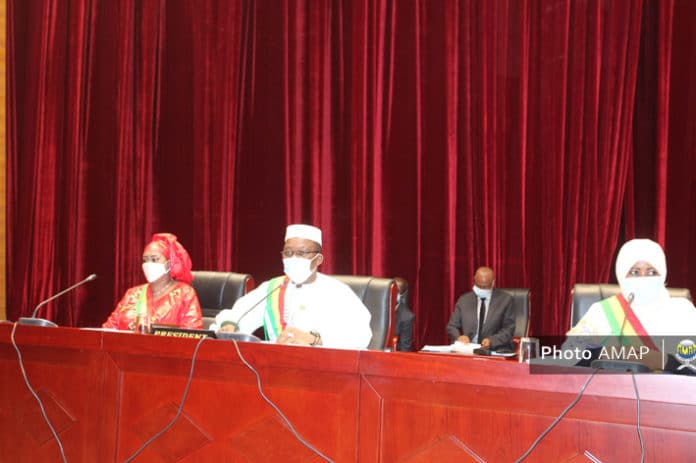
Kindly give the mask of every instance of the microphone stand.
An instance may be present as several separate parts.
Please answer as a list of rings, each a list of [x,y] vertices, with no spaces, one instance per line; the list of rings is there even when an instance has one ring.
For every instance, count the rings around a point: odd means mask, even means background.
[[[46,304],[71,291],[81,285],[97,278],[97,274],[91,274],[83,280],[58,293],[51,297],[39,303],[33,311],[31,317],[20,317],[17,322],[17,324],[46,327],[57,327],[58,325],[54,322],[49,320],[35,317],[39,309]]]
[[[259,338],[252,334],[241,333],[237,331],[233,332],[224,332],[217,330],[216,335],[217,339],[232,340],[246,342],[260,342]],[[240,316],[234,324],[238,327],[239,322],[250,312],[260,304],[265,301],[274,293],[282,287],[289,284],[289,280],[287,281],[283,281],[269,292],[262,298],[255,303]]]

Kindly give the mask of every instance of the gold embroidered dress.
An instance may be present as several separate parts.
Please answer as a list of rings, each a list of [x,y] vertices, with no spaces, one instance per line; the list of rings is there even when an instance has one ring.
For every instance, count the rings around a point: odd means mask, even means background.
[[[133,330],[137,304],[142,292],[146,291],[147,311],[151,324],[159,324],[174,325],[186,328],[202,329],[203,325],[200,305],[194,289],[188,284],[181,282],[176,282],[169,290],[157,298],[152,298],[152,291],[149,283],[129,288],[115,309],[102,327],[123,330]]]

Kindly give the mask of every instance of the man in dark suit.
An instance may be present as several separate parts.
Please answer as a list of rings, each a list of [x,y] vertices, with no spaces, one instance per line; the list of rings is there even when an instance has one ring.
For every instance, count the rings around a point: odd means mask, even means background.
[[[397,323],[395,333],[398,339],[396,347],[396,351],[413,351],[412,343],[413,335],[414,315],[409,306],[409,293],[408,282],[404,279],[400,277],[395,277],[394,280],[398,288],[396,315]]]
[[[464,294],[457,300],[454,310],[447,326],[447,332],[452,342],[479,343],[483,348],[496,349],[503,347],[511,347],[515,326],[515,316],[512,296],[503,290],[494,289],[495,277],[493,270],[488,267],[479,267],[475,273],[473,291]]]

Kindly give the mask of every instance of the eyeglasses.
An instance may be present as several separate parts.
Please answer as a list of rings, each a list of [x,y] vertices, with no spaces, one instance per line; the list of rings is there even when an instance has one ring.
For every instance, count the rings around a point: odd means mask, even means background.
[[[311,255],[320,253],[320,250],[311,251],[299,250],[285,249],[280,252],[283,258],[290,258],[294,256],[292,255],[302,258],[306,258]]]

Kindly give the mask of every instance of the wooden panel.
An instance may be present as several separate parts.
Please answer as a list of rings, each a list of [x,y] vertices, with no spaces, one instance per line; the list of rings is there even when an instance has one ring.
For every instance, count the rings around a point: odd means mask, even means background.
[[[371,400],[362,402],[366,410],[361,410],[361,428],[382,430],[380,436],[361,437],[361,454],[379,444],[379,461],[440,461],[444,460],[502,462],[515,461],[577,395],[588,374],[547,375],[530,373],[527,365],[512,361],[454,356],[365,352],[361,357],[361,372],[367,385],[362,385],[362,391],[370,391]],[[631,376],[599,373],[592,380],[580,401],[537,447],[526,461],[589,461],[582,455],[586,450],[605,461],[635,461],[639,459],[640,450],[636,429],[636,404]],[[648,453],[657,461],[673,461],[676,455],[686,456],[681,450],[696,443],[695,428],[696,406],[693,395],[684,392],[696,386],[693,378],[665,375],[641,375],[636,377],[642,401],[641,423]]]
[[[227,341],[205,340],[198,353],[193,379],[183,413],[175,426],[142,454],[145,461],[177,461],[185,456],[187,461],[215,461],[224,457],[237,461],[315,461],[316,455],[296,440],[282,421],[258,393],[256,377],[239,359],[233,343]],[[359,377],[357,373],[358,352],[246,343],[239,345],[241,354],[260,374],[264,392],[279,407],[302,436],[321,451],[341,461],[355,461],[357,452]],[[117,460],[123,460],[172,419],[180,402],[190,370],[190,359],[197,341],[132,335],[127,345],[122,342],[124,335],[108,333],[104,337],[104,348],[112,361],[108,378],[118,380],[121,400],[118,405],[117,444]]]
[[[68,461],[98,461],[96,444],[100,429],[98,425],[101,406],[100,386],[103,357],[99,351],[100,333],[83,331],[17,326],[15,339],[21,353],[25,370],[31,385],[43,402],[47,414],[62,442]],[[0,404],[0,445],[2,449],[2,461],[60,461],[59,449],[42,415],[38,404],[27,388],[23,379],[16,352],[10,342],[11,326],[2,326],[0,349],[0,397],[4,397]]]

